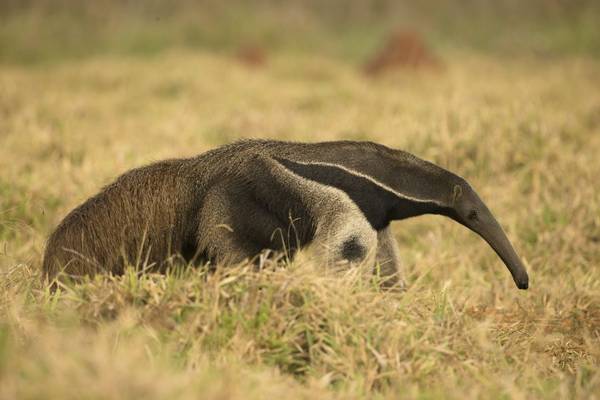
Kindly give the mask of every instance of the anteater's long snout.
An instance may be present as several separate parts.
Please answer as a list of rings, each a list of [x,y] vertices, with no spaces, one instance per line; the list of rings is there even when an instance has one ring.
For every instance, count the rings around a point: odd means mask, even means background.
[[[510,272],[516,285],[520,289],[528,289],[529,285],[529,278],[525,266],[517,254],[499,223],[495,220],[490,211],[488,218],[484,219],[488,222],[480,226],[475,230],[495,251],[502,260]]]

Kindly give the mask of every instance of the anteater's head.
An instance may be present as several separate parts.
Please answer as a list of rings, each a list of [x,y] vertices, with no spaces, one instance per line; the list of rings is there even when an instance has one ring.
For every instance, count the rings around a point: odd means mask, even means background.
[[[387,165],[390,176],[387,180],[389,184],[397,193],[399,200],[398,205],[392,214],[392,219],[401,219],[413,216],[431,213],[444,215],[462,224],[479,235],[492,247],[508,268],[516,284],[519,289],[527,289],[529,285],[529,278],[523,263],[513,248],[501,226],[486,205],[465,179],[434,164],[428,162],[402,151],[394,151]]]
[[[444,214],[465,226],[479,235],[492,247],[507,267],[519,289],[527,289],[529,284],[529,280],[527,272],[522,262],[516,253],[502,228],[486,205],[468,183],[459,181],[453,185],[448,206]]]

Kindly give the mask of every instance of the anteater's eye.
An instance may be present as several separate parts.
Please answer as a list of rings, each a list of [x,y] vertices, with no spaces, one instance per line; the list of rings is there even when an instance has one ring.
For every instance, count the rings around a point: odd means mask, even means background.
[[[471,210],[468,215],[468,219],[474,221],[478,220],[478,215],[476,211],[475,210]]]

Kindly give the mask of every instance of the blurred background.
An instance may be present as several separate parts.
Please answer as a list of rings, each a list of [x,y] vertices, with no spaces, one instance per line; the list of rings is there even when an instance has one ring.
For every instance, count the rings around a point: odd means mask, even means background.
[[[519,55],[550,58],[566,55],[600,56],[600,2],[592,0],[434,0],[412,1],[382,0],[363,1],[359,0],[294,0],[220,1],[216,0],[144,1],[2,0],[0,4],[0,63],[34,64],[106,54],[120,54],[136,56],[154,56],[169,48],[209,49],[216,51],[239,51],[241,46],[249,58],[262,58],[262,52],[284,51],[316,52],[358,63],[365,62],[390,34],[399,30],[415,33],[437,52],[445,54],[458,50],[468,50],[512,56]]]

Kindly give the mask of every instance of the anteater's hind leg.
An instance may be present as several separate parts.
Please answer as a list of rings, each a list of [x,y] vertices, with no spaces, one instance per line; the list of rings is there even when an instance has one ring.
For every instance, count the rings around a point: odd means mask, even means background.
[[[231,195],[225,187],[219,186],[211,189],[205,197],[199,217],[199,223],[197,233],[198,252],[204,255],[211,263],[220,264],[230,264],[237,263],[254,256],[256,248],[249,242],[243,239],[240,234],[239,228],[235,227],[231,212]]]
[[[383,278],[382,285],[384,287],[396,287],[400,289],[404,289],[405,285],[402,269],[401,260],[399,254],[398,246],[390,226],[389,226],[377,233],[377,243],[376,266],[378,274]]]

